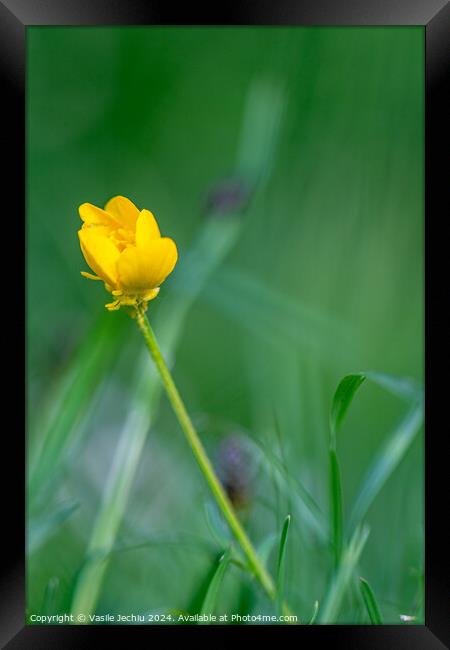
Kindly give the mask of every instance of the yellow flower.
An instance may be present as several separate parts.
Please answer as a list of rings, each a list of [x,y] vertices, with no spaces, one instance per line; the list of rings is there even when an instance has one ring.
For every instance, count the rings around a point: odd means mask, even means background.
[[[128,198],[118,196],[111,199],[105,206],[104,210],[89,203],[80,206],[79,213],[84,225],[78,232],[82,252],[87,263],[94,274],[82,272],[82,276],[95,280],[103,280],[105,287],[114,297],[114,301],[106,305],[107,310],[116,310],[123,306],[134,308],[141,304],[145,310],[148,301],[156,297],[161,284],[173,270],[178,258],[177,247],[172,239],[161,236],[156,219],[150,211],[144,209],[140,211]]]

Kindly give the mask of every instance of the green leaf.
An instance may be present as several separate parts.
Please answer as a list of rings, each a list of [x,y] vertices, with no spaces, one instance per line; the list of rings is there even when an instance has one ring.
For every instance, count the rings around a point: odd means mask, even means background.
[[[404,457],[420,429],[423,421],[423,405],[421,401],[412,408],[383,444],[362,481],[358,494],[351,512],[349,530],[354,529],[358,523],[362,521],[372,503],[395,469]]]
[[[364,381],[366,377],[364,373],[356,373],[347,375],[341,380],[333,397],[330,415],[330,431],[331,435],[330,444],[334,449],[336,446],[336,435],[340,428],[344,418],[356,392]]]
[[[284,596],[285,565],[286,544],[291,520],[291,516],[287,515],[281,532],[277,568],[277,599],[279,607],[282,605]]]
[[[336,569],[338,565],[341,557],[343,540],[343,503],[340,467],[335,449],[329,449],[329,468],[330,490],[331,526],[332,544],[334,563]]]
[[[381,612],[374,594],[368,582],[364,578],[360,577],[360,589],[371,623],[379,625],[383,623]]]
[[[221,587],[226,570],[230,563],[232,555],[232,548],[230,547],[220,558],[216,569],[209,584],[203,603],[200,609],[200,615],[210,615],[214,613],[218,595]]]
[[[337,571],[332,581],[324,602],[319,618],[320,623],[336,623],[342,601],[345,594],[354,571],[359,561],[360,557],[368,538],[369,532],[369,527],[358,527],[344,551]]]

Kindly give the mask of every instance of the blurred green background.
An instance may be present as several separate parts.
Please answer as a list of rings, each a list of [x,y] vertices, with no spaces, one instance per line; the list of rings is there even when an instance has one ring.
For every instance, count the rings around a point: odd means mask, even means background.
[[[27,128],[28,418],[29,478],[34,462],[47,458],[28,492],[28,613],[68,612],[116,447],[136,395],[135,370],[146,353],[135,324],[123,313],[105,313],[108,296],[101,284],[84,280],[78,271],[87,269],[78,245],[78,206],[87,201],[101,206],[118,193],[155,212],[163,233],[176,239],[180,255],[178,266],[148,310],[158,336],[171,327],[169,310],[194,289],[197,276],[188,274],[190,255],[202,232],[214,221],[219,239],[229,217],[237,223],[236,237],[222,262],[213,269],[178,321],[179,339],[173,354],[175,379],[215,464],[245,488],[241,515],[256,546],[280,528],[289,511],[293,517],[287,550],[286,595],[292,608],[303,620],[310,616],[315,599],[322,603],[329,579],[329,548],[312,533],[293,490],[275,478],[273,462],[262,461],[251,438],[284,463],[287,475],[304,486],[328,516],[328,413],[337,382],[348,372],[370,370],[423,380],[423,28],[38,28],[28,28]],[[98,600],[97,612],[137,613],[173,609],[195,612],[221,547],[211,534],[204,511],[210,496],[164,396],[156,407]],[[398,623],[403,613],[422,621],[423,537],[423,448],[420,434],[377,496],[366,517],[371,533],[357,569],[375,591],[386,623]],[[379,387],[366,383],[357,395],[338,438],[346,516],[372,458],[406,410],[403,403]],[[218,611],[262,611],[257,592],[233,567],[225,579],[218,602]],[[351,589],[340,607],[338,622],[368,622],[363,606]],[[237,458],[223,450],[227,440],[238,446]],[[49,430],[55,443],[45,443]]]

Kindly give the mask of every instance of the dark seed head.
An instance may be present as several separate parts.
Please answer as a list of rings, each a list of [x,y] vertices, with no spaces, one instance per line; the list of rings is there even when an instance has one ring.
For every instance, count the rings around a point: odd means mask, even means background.
[[[238,508],[246,506],[248,504],[251,494],[251,460],[249,452],[241,436],[237,434],[231,434],[222,440],[219,448],[218,457],[218,470],[220,479],[233,505]]]
[[[212,187],[207,196],[205,204],[205,209],[208,214],[213,213],[213,214],[223,216],[230,213],[234,213],[244,210],[250,200],[251,192],[251,188],[242,178],[229,178],[219,182]]]

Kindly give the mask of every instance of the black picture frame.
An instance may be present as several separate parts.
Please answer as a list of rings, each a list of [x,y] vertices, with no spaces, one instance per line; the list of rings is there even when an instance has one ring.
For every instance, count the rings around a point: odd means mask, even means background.
[[[309,25],[418,25],[424,27],[426,60],[425,155],[426,329],[426,405],[425,480],[426,526],[425,625],[354,626],[350,625],[271,627],[277,635],[291,634],[308,647],[319,642],[347,649],[411,649],[431,650],[450,646],[449,580],[448,575],[450,540],[446,521],[445,480],[446,441],[444,383],[439,382],[435,374],[445,362],[444,320],[437,311],[445,296],[439,286],[445,276],[445,238],[440,235],[440,218],[444,213],[448,180],[447,165],[440,163],[448,157],[448,126],[449,106],[444,90],[449,81],[450,57],[450,4],[445,0],[318,0],[242,1],[232,6],[194,7],[190,4],[175,8],[169,3],[140,0],[91,0],[87,3],[64,0],[0,0],[0,64],[2,120],[1,138],[4,166],[1,211],[8,234],[7,249],[17,252],[7,264],[15,276],[7,282],[8,300],[4,302],[3,322],[5,329],[2,347],[14,349],[12,364],[7,364],[8,389],[3,392],[4,411],[13,414],[11,426],[4,427],[4,445],[8,450],[10,476],[3,467],[3,521],[8,521],[8,535],[2,534],[3,553],[0,586],[0,640],[4,648],[81,648],[112,635],[133,644],[138,635],[151,641],[157,633],[186,642],[218,631],[211,627],[176,626],[168,630],[160,626],[25,626],[24,461],[26,454],[22,420],[24,355],[22,359],[16,350],[24,347],[13,343],[13,335],[24,335],[24,284],[19,284],[17,251],[24,249],[26,201],[25,131],[26,29],[33,25]],[[256,628],[239,626],[239,639],[252,639]],[[215,636],[225,644],[233,633],[233,627],[227,627]],[[440,340],[438,357],[433,357],[430,346]],[[14,396],[19,396],[14,409]]]

